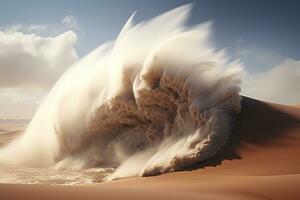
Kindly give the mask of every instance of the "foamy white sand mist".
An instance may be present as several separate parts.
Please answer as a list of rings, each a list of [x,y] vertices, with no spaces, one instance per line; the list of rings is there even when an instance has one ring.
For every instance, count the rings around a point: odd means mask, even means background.
[[[150,20],[135,24],[132,16],[123,28],[117,39],[100,46],[66,71],[53,88],[36,113],[24,135],[0,150],[0,165],[5,166],[53,167],[57,169],[78,169],[100,167],[117,168],[110,178],[150,175],[179,170],[210,158],[223,148],[231,131],[231,123],[233,114],[240,111],[240,76],[241,68],[239,62],[230,62],[223,51],[215,51],[210,42],[211,23],[206,23],[191,27],[184,26],[192,6],[186,5],[170,11]]]

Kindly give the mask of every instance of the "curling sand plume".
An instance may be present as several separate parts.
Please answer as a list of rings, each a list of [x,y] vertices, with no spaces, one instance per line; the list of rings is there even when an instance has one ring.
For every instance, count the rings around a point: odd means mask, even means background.
[[[229,62],[222,51],[215,51],[209,41],[210,29],[210,22],[192,27],[183,26],[187,18],[191,6],[183,6],[166,13],[151,20],[134,25],[133,16],[129,19],[116,40],[103,45],[92,52],[65,72],[53,88],[38,110],[24,135],[4,148],[0,150],[0,164],[4,165],[67,168],[112,167],[117,168],[110,178],[115,178],[140,175],[144,176],[179,170],[210,158],[223,148],[231,131],[232,116],[240,110],[239,82],[241,68],[237,62]]]

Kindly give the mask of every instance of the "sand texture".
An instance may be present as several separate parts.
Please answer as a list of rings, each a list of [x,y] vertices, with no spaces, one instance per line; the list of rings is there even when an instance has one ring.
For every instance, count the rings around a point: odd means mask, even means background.
[[[59,199],[131,199],[176,199],[231,200],[261,199],[296,200],[300,198],[300,108],[295,106],[287,106],[263,102],[245,97],[243,97],[241,113],[236,115],[234,126],[234,130],[225,149],[214,157],[208,161],[200,163],[195,167],[179,172],[165,174],[158,176],[131,178],[90,185],[74,186],[24,185],[4,184],[0,185],[0,199],[11,200],[19,199],[26,200],[44,199],[42,200]]]

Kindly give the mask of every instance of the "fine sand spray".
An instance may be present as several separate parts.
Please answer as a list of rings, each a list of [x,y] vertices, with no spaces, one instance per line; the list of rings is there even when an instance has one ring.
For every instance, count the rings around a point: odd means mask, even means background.
[[[240,112],[240,94],[241,68],[239,62],[228,59],[223,51],[216,51],[212,46],[210,41],[211,23],[206,23],[191,27],[184,26],[190,11],[190,6],[186,5],[170,11],[151,20],[137,24],[133,24],[133,15],[127,22],[116,40],[107,43],[99,47],[67,70],[55,85],[36,113],[25,133],[11,143],[0,150],[0,166],[52,168],[58,169],[111,168],[116,170],[107,179],[135,176],[153,175],[172,171],[181,170],[194,164],[209,159],[221,150],[225,145],[230,134],[234,114]]]

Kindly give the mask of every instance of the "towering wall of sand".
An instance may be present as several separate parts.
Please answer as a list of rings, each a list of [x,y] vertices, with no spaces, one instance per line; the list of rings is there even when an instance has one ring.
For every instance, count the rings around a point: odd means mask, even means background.
[[[233,114],[240,111],[239,81],[240,65],[236,62],[229,62],[223,51],[215,51],[209,41],[210,29],[210,22],[189,28],[184,25],[191,6],[183,6],[150,20],[134,25],[132,16],[126,24],[117,39],[101,46],[74,65],[62,76],[38,110],[24,136],[0,151],[0,164],[7,165],[53,166],[60,168],[107,167],[116,167],[117,169],[111,178],[139,175],[149,175],[182,169],[195,163],[208,159],[222,149],[230,133]]]

